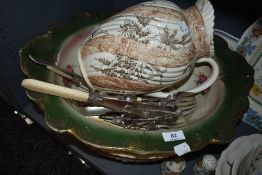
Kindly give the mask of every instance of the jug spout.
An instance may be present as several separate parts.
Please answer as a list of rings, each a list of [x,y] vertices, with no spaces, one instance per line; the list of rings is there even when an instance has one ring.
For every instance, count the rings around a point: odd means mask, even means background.
[[[206,57],[210,57],[214,56],[213,34],[214,29],[214,11],[213,7],[209,1],[207,0],[198,0],[195,5],[189,8],[184,11],[185,16],[187,19],[188,25],[191,32],[193,44],[194,44],[197,58]]]

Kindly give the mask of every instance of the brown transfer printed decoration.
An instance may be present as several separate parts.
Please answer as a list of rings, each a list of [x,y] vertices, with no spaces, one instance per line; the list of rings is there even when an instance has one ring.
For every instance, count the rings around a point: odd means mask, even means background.
[[[132,81],[125,79],[116,77],[102,76],[89,76],[88,78],[93,85],[101,88],[108,89],[110,86],[110,90],[120,90],[124,89],[128,91],[132,91],[135,89],[139,92],[145,92],[159,90],[157,89],[162,88],[162,86],[154,85],[149,85],[144,83],[140,83],[136,81]]]
[[[176,10],[167,8],[152,6],[133,6],[121,12],[121,14],[117,14],[110,18],[115,18],[125,14],[135,14],[141,16],[150,16],[156,18],[173,21],[183,21],[185,20],[183,15]]]
[[[159,48],[154,48],[147,45],[143,43],[135,41],[131,39],[124,37],[120,36],[102,35],[104,36],[99,36],[87,42],[81,51],[81,57],[84,59],[89,55],[93,53],[104,52],[109,52],[135,59],[144,61],[150,64],[157,65],[163,67],[177,67],[186,65],[190,63],[195,57],[195,51],[193,45],[187,48],[182,48],[175,50],[170,51]]]
[[[181,79],[185,79],[193,69],[197,58],[209,56],[211,48],[209,42],[209,33],[213,32],[209,28],[212,24],[205,27],[205,23],[209,24],[212,18],[202,18],[206,11],[211,12],[208,1],[199,0],[194,7],[183,10],[173,3],[168,1],[150,1],[133,6],[109,18],[96,28],[81,49],[81,57],[84,65],[87,78],[95,77],[104,82],[90,82],[98,88],[109,89],[120,92],[127,91],[143,91],[147,89],[147,92],[154,91],[148,89],[160,90],[177,84]],[[169,72],[162,73],[156,70],[158,69],[143,71],[147,65]],[[129,62],[119,59],[119,57],[129,60]],[[141,90],[135,89],[139,86]],[[210,30],[206,31],[206,27]],[[118,81],[118,85],[114,84]],[[148,86],[145,89],[144,85]]]
[[[206,30],[205,28],[203,19],[200,12],[196,6],[194,6],[185,10],[185,15],[189,24],[189,28],[191,32],[192,38],[193,43],[195,47],[196,53],[197,58],[205,57],[206,56],[210,56],[210,46],[208,38],[208,36],[205,31]]]
[[[136,79],[141,81],[145,83],[149,83],[148,82],[147,80],[157,76],[162,77],[162,71],[156,66],[144,63],[145,64],[132,61],[132,59],[125,57],[117,55],[116,56],[117,60],[116,60],[112,62],[104,58],[98,58],[94,59],[99,63],[102,63],[102,66],[100,65],[90,65],[94,70],[111,77],[118,77],[133,80],[132,75]],[[151,72],[155,72],[154,75],[150,75],[148,73],[145,77],[146,72],[145,70],[147,70]],[[103,69],[103,66],[107,66],[105,67]]]

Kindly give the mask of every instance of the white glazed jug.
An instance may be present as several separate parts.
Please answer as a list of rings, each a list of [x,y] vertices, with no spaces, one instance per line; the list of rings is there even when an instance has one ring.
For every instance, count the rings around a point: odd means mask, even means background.
[[[206,82],[195,88],[186,90],[189,92],[198,93],[210,87],[215,81],[219,72],[218,64],[210,57],[214,56],[213,36],[214,16],[214,11],[211,3],[207,0],[198,0],[194,6],[184,10],[180,9],[177,5],[171,2],[163,0],[155,0],[142,3],[130,7],[106,20],[96,28],[79,49],[78,58],[81,72],[87,83],[91,88],[119,94],[128,93],[133,93],[137,94],[142,93],[152,96],[159,97],[164,97],[168,95],[160,90],[176,85],[190,76],[196,63],[203,62],[207,62],[212,67],[212,73]]]

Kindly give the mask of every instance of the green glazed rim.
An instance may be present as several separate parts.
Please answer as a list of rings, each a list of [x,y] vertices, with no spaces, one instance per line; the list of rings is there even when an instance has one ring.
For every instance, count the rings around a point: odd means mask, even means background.
[[[46,121],[49,127],[58,132],[66,133],[80,140],[84,146],[98,150],[102,154],[123,159],[140,160],[152,160],[159,159],[175,155],[174,150],[174,146],[186,142],[190,147],[192,152],[201,149],[207,145],[213,143],[226,143],[230,141],[234,133],[235,126],[239,120],[249,107],[248,97],[249,91],[253,84],[253,79],[254,71],[244,58],[235,52],[230,50],[227,44],[222,38],[215,36],[214,40],[215,48],[216,62],[219,64],[220,70],[219,80],[222,81],[225,87],[225,96],[222,103],[209,118],[195,124],[182,129],[186,139],[178,141],[164,142],[162,135],[162,131],[152,131],[130,130],[105,124],[85,117],[70,107],[64,99],[59,97],[27,91],[28,97],[32,100],[43,110]],[[69,36],[82,29],[100,22],[112,14],[88,14],[86,13],[68,21],[60,23],[49,29],[47,33],[34,38],[30,41],[20,50],[21,68],[27,77],[53,83],[52,77],[53,73],[44,68],[33,63],[28,56],[30,54],[45,58],[48,62],[53,63],[56,58],[60,48],[63,43]]]

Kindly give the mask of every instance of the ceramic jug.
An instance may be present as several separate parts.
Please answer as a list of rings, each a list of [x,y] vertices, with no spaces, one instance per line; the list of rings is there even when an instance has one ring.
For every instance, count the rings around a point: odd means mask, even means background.
[[[197,93],[211,86],[215,81],[218,75],[219,70],[216,62],[210,57],[214,56],[213,36],[214,16],[214,11],[211,3],[207,0],[198,0],[194,6],[184,10],[180,8],[172,2],[163,0],[156,0],[142,3],[130,7],[114,15],[106,20],[93,30],[92,35],[88,36],[83,44],[79,47],[78,58],[81,72],[87,83],[93,89],[97,89],[119,94],[130,93],[138,94],[140,93],[149,94],[162,97],[161,90],[175,85],[189,77],[197,62],[207,62],[211,67],[212,71],[211,75],[206,82],[195,88],[189,89],[186,91]]]

